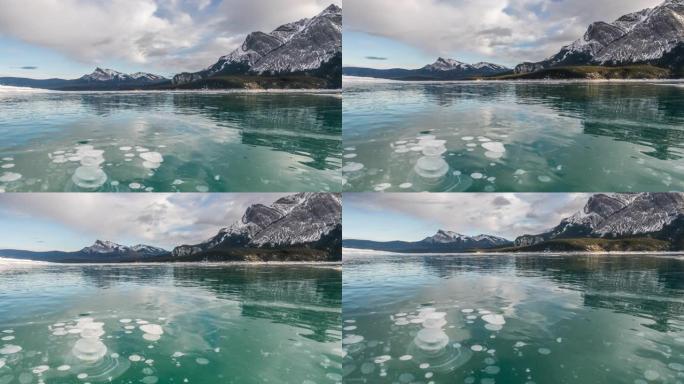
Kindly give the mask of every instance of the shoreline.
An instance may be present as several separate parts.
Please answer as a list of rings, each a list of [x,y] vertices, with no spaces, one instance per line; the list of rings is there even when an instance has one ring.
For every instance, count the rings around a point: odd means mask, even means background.
[[[580,252],[576,251],[570,252],[449,252],[427,253],[404,253],[352,248],[343,248],[343,256],[359,256],[367,255],[370,256],[389,255],[412,256],[447,256],[451,255],[456,256],[502,256],[515,255],[519,256],[536,255],[554,256],[577,255],[638,255],[661,256],[670,256],[684,257],[684,251],[676,252],[653,252],[646,251],[642,252],[634,251],[594,251]]]
[[[270,262],[264,261],[235,261],[213,262],[183,262],[179,261],[169,262],[123,262],[119,263],[113,262],[105,262],[101,263],[95,262],[75,263],[55,262],[21,259],[8,258],[0,256],[0,268],[7,266],[131,266],[135,265],[148,266],[162,266],[166,265],[177,266],[207,266],[211,267],[216,266],[236,265],[255,266],[311,266],[334,267],[341,266],[343,261],[326,261],[322,262],[302,261],[274,261]]]
[[[316,88],[296,89],[188,89],[166,90],[69,90],[54,90],[41,88],[6,86],[0,84],[0,95],[14,93],[53,93],[76,94],[164,94],[168,93],[175,94],[191,94],[195,93],[208,94],[232,94],[236,93],[257,94],[263,93],[270,94],[304,94],[327,95],[337,95],[342,93],[343,89],[320,89]]]
[[[402,84],[475,84],[480,83],[485,84],[508,83],[520,83],[524,84],[531,83],[547,84],[560,83],[648,83],[669,83],[684,84],[684,79],[679,78],[665,79],[503,79],[499,80],[491,79],[478,79],[448,80],[403,80],[354,76],[343,76],[343,90],[346,83],[351,84],[393,83]]]

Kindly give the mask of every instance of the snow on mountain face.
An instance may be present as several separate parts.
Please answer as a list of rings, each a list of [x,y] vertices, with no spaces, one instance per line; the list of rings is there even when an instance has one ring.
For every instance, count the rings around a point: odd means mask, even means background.
[[[303,245],[317,242],[336,228],[341,225],[341,196],[337,194],[319,193],[301,193],[281,198],[269,206],[258,204],[250,206],[239,221],[227,228],[221,229],[217,235],[200,244],[176,247],[173,251],[173,256],[185,256],[221,247],[227,248],[236,247],[279,247]]]
[[[456,243],[474,247],[478,246],[491,247],[502,245],[510,244],[510,241],[499,237],[483,234],[471,237],[450,231],[440,230],[435,235],[425,238],[420,242],[435,244],[452,244]]]
[[[142,81],[158,81],[166,79],[162,76],[147,73],[139,72],[131,74],[130,75],[109,69],[104,69],[97,67],[93,73],[81,77],[80,80],[93,81]]]
[[[596,22],[591,24],[583,37],[564,47],[555,55],[543,61],[536,63],[523,63],[517,66],[515,72],[520,73],[531,72],[555,66],[591,64],[602,64],[619,65],[649,62],[660,59],[678,45],[684,41],[684,0],[668,0],[656,7],[624,15],[612,23]]]
[[[81,253],[92,254],[115,254],[119,255],[124,254],[134,254],[146,256],[155,256],[167,253],[167,251],[163,249],[151,246],[141,244],[131,247],[122,245],[109,241],[97,240],[92,246],[86,247],[81,250]]]
[[[280,26],[270,33],[254,32],[249,34],[242,45],[229,54],[221,57],[218,62],[199,72],[177,74],[173,80],[174,84],[183,84],[222,74],[281,74],[308,71],[318,69],[324,64],[341,54],[342,30],[342,12],[341,8],[333,4],[311,19],[303,19]]]
[[[503,71],[509,69],[504,66],[492,63],[482,62],[471,64],[464,63],[457,60],[439,57],[435,63],[424,66],[421,70],[432,71],[454,71],[458,70],[467,71],[480,70]]]
[[[522,246],[531,245],[555,238],[574,237],[620,237],[649,234],[661,231],[676,220],[684,215],[684,194],[676,193],[641,193],[639,194],[598,194],[591,197],[581,211],[568,218],[562,220],[560,224],[548,232],[537,235],[525,235],[516,239],[516,245]]]

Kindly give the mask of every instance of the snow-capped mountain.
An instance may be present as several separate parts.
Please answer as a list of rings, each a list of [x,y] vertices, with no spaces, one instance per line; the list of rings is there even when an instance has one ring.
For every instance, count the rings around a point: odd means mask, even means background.
[[[436,62],[425,66],[420,69],[427,71],[490,71],[494,72],[501,71],[501,72],[510,70],[507,67],[492,63],[484,62],[480,62],[473,64],[468,64],[457,60],[439,57]]]
[[[518,73],[526,73],[552,67],[574,65],[619,65],[645,63],[669,66],[668,60],[664,59],[666,55],[676,49],[684,49],[684,0],[666,0],[661,5],[625,15],[610,23],[600,21],[592,23],[582,37],[570,44],[561,48],[560,52],[540,62],[533,63],[527,62],[519,65],[514,69]]]
[[[465,79],[475,77],[496,75],[511,71],[511,69],[501,65],[485,62],[480,62],[473,64],[465,63],[454,59],[439,57],[435,62],[418,69],[403,69],[399,68],[391,69],[377,69],[357,67],[347,67],[343,68],[343,74],[350,76],[369,77],[402,80],[454,80]]]
[[[165,77],[149,73],[139,72],[131,74],[127,74],[110,69],[105,69],[98,67],[91,74],[87,74],[78,79],[80,80],[87,81],[114,82],[133,82],[137,81],[144,82],[156,82],[165,80]]]
[[[139,244],[132,247],[122,245],[109,241],[96,240],[93,245],[81,249],[81,253],[89,255],[118,255],[157,256],[169,253],[166,250],[152,246]]]
[[[442,230],[441,229],[434,235],[426,238],[421,241],[422,243],[445,244],[457,244],[464,247],[475,248],[490,248],[510,244],[509,240],[499,237],[483,234],[475,236],[469,236],[450,231]]]
[[[185,84],[221,75],[247,74],[257,75],[270,74],[305,74],[317,76],[330,76],[326,73],[317,73],[317,71],[328,71],[323,67],[330,66],[335,67],[335,62],[341,64],[342,18],[342,9],[333,4],[311,19],[304,19],[283,25],[269,33],[259,32],[249,33],[242,45],[227,55],[220,57],[216,63],[201,71],[193,73],[182,73],[174,76],[173,81],[175,85]]]
[[[351,248],[366,249],[395,252],[414,253],[453,252],[458,252],[481,249],[489,249],[508,246],[512,245],[512,242],[504,238],[488,235],[469,236],[450,231],[440,229],[435,235],[427,237],[422,240],[414,242],[398,241],[380,242],[364,240],[345,239],[343,242],[344,247]]]
[[[221,229],[218,234],[202,243],[193,245],[183,245],[175,248],[172,253],[174,257],[184,257],[222,250],[249,249],[314,248],[312,249],[327,248],[330,242],[339,244],[341,236],[341,198],[340,194],[318,193],[300,193],[281,198],[269,206],[258,204],[250,206],[245,212],[240,220],[228,227]]]
[[[527,246],[558,238],[584,238],[588,237],[603,238],[621,238],[646,235],[661,238],[669,237],[671,233],[679,231],[679,222],[684,216],[684,194],[676,193],[641,193],[639,194],[599,194],[591,196],[581,211],[561,221],[559,225],[544,233],[535,235],[525,235],[518,237],[515,241],[516,246]]]

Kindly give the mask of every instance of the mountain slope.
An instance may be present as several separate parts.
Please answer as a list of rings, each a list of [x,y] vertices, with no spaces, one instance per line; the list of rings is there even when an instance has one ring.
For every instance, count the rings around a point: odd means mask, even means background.
[[[0,85],[16,86],[66,91],[71,90],[75,91],[80,90],[126,90],[143,89],[152,86],[160,86],[170,81],[162,76],[149,73],[138,72],[133,74],[127,74],[109,69],[103,69],[98,67],[92,73],[84,75],[77,79],[68,80],[62,79],[33,79],[10,77],[0,77]]]
[[[684,194],[676,193],[642,193],[638,194],[598,194],[590,197],[583,210],[570,217],[561,220],[560,224],[546,232],[534,235],[525,235],[518,237],[515,241],[515,245],[519,247],[526,247],[560,239],[594,238],[617,239],[648,237],[663,240],[672,244],[674,248],[679,248],[684,230],[681,224],[684,220]]]
[[[672,68],[675,63],[666,59],[668,54],[684,43],[684,0],[667,0],[658,6],[625,15],[611,23],[601,22],[592,23],[582,37],[571,44],[565,46],[556,54],[542,61],[533,63],[523,63],[515,67],[515,73],[528,73],[548,68],[578,65],[601,65],[618,66],[636,64],[648,64],[659,65]]]
[[[212,258],[221,257],[232,260],[260,260],[265,261],[283,258],[278,254],[282,251],[288,251],[287,260],[297,259],[296,252],[301,251],[303,259],[327,260],[335,260],[339,258],[339,247],[334,246],[341,237],[341,196],[337,194],[319,193],[301,193],[281,198],[269,206],[258,204],[250,206],[239,221],[229,227],[221,229],[218,234],[200,244],[179,246],[173,250],[172,255],[177,260]]]
[[[506,239],[489,235],[468,236],[449,231],[439,230],[436,234],[416,242],[397,241],[383,242],[379,242],[364,240],[347,239],[343,240],[343,246],[347,248],[352,248],[407,253],[459,252],[480,249],[489,249],[508,246],[514,244]]]
[[[97,240],[94,244],[75,252],[52,251],[40,252],[17,250],[0,250],[0,256],[12,258],[56,262],[90,262],[94,263],[107,262],[150,261],[155,258],[164,256],[170,253],[163,249],[147,245],[138,245],[131,247],[118,244],[113,242]]]
[[[348,76],[369,77],[399,80],[457,80],[483,76],[489,76],[498,75],[511,72],[511,70],[504,66],[492,63],[482,62],[471,64],[464,63],[457,60],[440,57],[433,63],[418,69],[403,69],[399,68],[391,69],[377,69],[358,67],[343,67],[343,74]]]
[[[341,82],[342,9],[333,4],[311,19],[304,19],[280,26],[270,33],[254,32],[248,35],[242,45],[229,54],[221,57],[216,63],[201,71],[193,73],[182,73],[173,77],[173,84],[178,86],[224,76],[239,75],[266,76],[287,76],[300,75],[328,79],[328,87],[338,87]]]

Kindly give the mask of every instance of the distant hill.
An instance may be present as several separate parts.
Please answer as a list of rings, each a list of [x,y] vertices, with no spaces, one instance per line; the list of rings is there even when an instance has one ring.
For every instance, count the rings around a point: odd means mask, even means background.
[[[512,246],[513,242],[503,238],[489,235],[468,236],[453,232],[444,230],[439,230],[436,234],[416,242],[399,241],[379,242],[366,240],[344,239],[342,244],[346,248],[352,248],[373,250],[404,253],[416,253],[463,252],[476,249],[490,249],[499,247]]]
[[[0,85],[23,87],[38,88],[53,90],[70,91],[77,91],[98,90],[102,91],[119,90],[139,90],[170,85],[171,81],[162,76],[153,74],[140,72],[132,74],[126,74],[110,69],[105,69],[97,67],[91,74],[87,74],[77,79],[68,80],[55,78],[51,79],[33,79],[13,77],[0,77]]]
[[[461,80],[484,76],[491,76],[509,73],[513,71],[505,66],[485,62],[481,62],[474,64],[468,64],[456,60],[440,57],[433,63],[418,69],[403,69],[399,68],[391,69],[377,69],[358,67],[344,67],[342,73],[347,76],[368,77],[409,81],[414,80]]]

